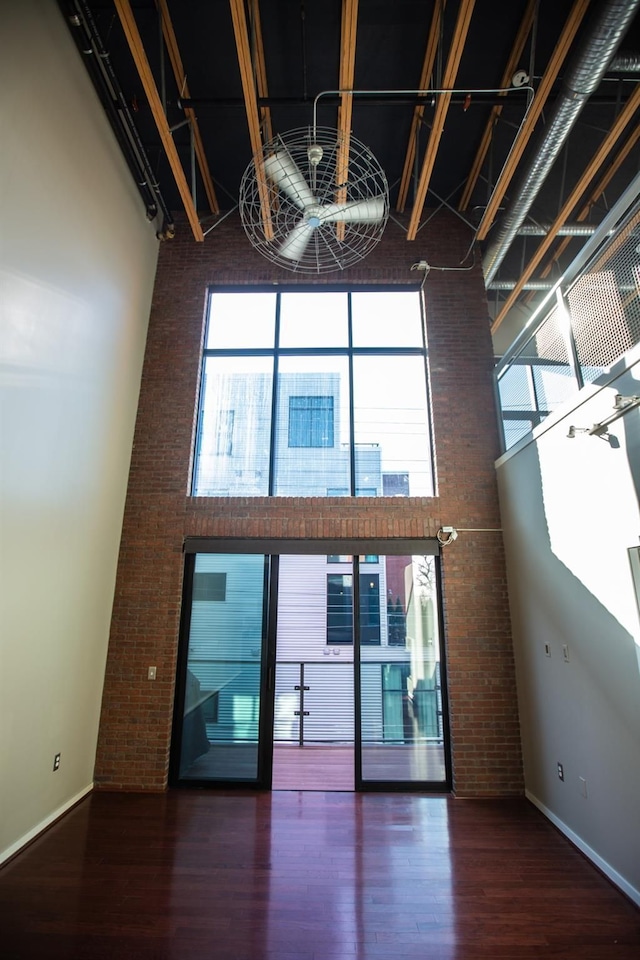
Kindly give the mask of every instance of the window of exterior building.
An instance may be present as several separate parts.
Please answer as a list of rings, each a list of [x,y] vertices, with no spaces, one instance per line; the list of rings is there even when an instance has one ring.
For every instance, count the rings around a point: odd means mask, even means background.
[[[195,572],[193,582],[193,593],[192,597],[193,601],[213,601],[224,602],[226,599],[226,572]]]
[[[327,574],[327,645],[353,644],[353,603],[352,574]],[[360,641],[363,645],[381,645],[380,592],[380,577],[378,573],[359,575]]]
[[[289,396],[288,447],[334,447],[334,396]]]
[[[231,456],[233,451],[233,431],[235,410],[220,410],[218,413],[215,438],[215,453],[219,456]]]
[[[339,291],[253,290],[210,290],[192,490],[194,496],[431,496],[434,492],[427,387],[427,356],[421,296],[416,290]]]

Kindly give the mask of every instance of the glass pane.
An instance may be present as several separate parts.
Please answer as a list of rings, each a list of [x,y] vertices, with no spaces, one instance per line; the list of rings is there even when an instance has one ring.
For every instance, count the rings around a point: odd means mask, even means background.
[[[348,347],[348,298],[345,292],[303,292],[301,293],[283,293],[281,297],[280,316],[280,347],[287,348]]]
[[[281,357],[279,366],[274,476],[274,494],[282,496],[317,496],[348,495],[350,487],[349,422],[348,404],[349,400],[347,359],[343,357],[296,357]],[[335,490],[344,490],[345,494],[336,494]]]
[[[217,555],[201,554],[196,556],[194,577],[180,761],[180,778],[200,780],[252,780],[258,778],[258,750],[263,632],[263,605],[265,558],[261,555]]]
[[[214,292],[210,297],[206,349],[253,349],[274,347],[276,304],[276,292],[241,292],[219,293]]]
[[[433,484],[424,359],[418,356],[392,357],[354,357],[354,392],[356,496],[433,496]]]
[[[422,322],[419,293],[415,291],[389,291],[352,293],[352,326],[354,347],[424,347]]]
[[[443,783],[446,779],[440,672],[440,655],[436,571],[434,558],[427,556],[392,556],[381,558],[380,595],[381,642],[377,648],[361,647],[362,756],[362,780]]]
[[[354,674],[352,632],[352,562],[339,569],[330,564],[326,556],[314,555],[282,556],[279,564],[274,719],[273,789],[354,790]],[[337,589],[345,587],[348,603],[339,606],[339,618],[348,613],[349,644],[327,643],[328,576],[338,576]]]
[[[327,620],[326,643],[330,645],[353,643],[353,598],[352,575],[329,574],[327,578]]]
[[[194,496],[268,496],[269,447],[270,443],[273,371],[273,360],[268,357],[207,357],[204,361],[200,426],[194,476]]]

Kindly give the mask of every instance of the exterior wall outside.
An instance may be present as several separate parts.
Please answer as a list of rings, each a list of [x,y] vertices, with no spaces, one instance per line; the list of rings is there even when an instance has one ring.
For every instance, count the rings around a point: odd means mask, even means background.
[[[580,435],[568,438],[569,426],[588,427],[612,415],[616,392],[626,397],[640,395],[640,348],[627,357],[628,369],[598,393],[592,384],[581,392],[578,408],[567,405],[543,422],[532,441],[502,457],[498,468],[512,609],[527,795],[640,905],[640,838],[638,804],[640,789],[640,626],[637,597],[631,571],[629,548],[637,547],[640,528],[640,412],[632,409],[609,426],[609,438]],[[564,780],[558,778],[557,763],[563,764]]]
[[[133,181],[58,8],[52,0],[24,0],[2,4],[0,51],[2,148],[0,152],[1,227],[0,234],[0,318],[3,361],[0,388],[2,467],[0,666],[0,859],[10,856],[92,787],[99,717],[120,536],[158,244]],[[53,772],[55,754],[61,753],[60,768]]]
[[[105,788],[161,790],[166,788],[183,571],[182,544],[185,536],[262,538],[433,537],[443,524],[483,532],[463,532],[443,553],[443,581],[455,792],[461,796],[514,795],[522,792],[522,771],[513,660],[494,463],[499,451],[492,382],[493,358],[482,275],[479,266],[467,272],[430,272],[425,287],[438,493],[436,497],[328,498],[189,498],[189,490],[207,287],[212,284],[309,284],[310,278],[277,270],[251,249],[236,219],[229,217],[200,246],[191,240],[186,226],[179,228],[177,238],[162,246],[154,296],[125,516],[104,695],[96,782]],[[416,281],[410,264],[423,258],[436,265],[458,266],[469,244],[468,229],[449,214],[438,214],[421,233],[419,243],[408,243],[398,225],[389,224],[382,242],[362,264],[340,275],[310,281],[315,284],[409,284]],[[146,679],[148,664],[159,667],[155,684]]]

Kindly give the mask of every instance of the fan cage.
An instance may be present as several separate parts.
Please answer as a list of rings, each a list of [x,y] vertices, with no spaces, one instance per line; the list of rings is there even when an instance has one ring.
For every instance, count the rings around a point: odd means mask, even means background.
[[[318,274],[342,270],[364,259],[380,241],[389,215],[388,184],[383,170],[369,148],[351,135],[348,143],[347,184],[336,184],[336,167],[342,135],[336,129],[309,126],[278,135],[264,145],[261,155],[250,162],[241,180],[239,207],[244,230],[253,247],[274,264],[296,273]],[[264,162],[271,155],[284,151],[294,163],[310,187],[318,204],[349,203],[379,198],[383,202],[384,214],[375,222],[326,222],[315,228],[300,259],[292,260],[280,254],[280,247],[303,218],[303,209],[265,175]],[[310,163],[309,150],[313,146],[322,147],[322,156],[317,164]],[[264,216],[264,198],[268,198],[269,218],[273,236],[269,239]],[[346,185],[346,198],[338,190]]]

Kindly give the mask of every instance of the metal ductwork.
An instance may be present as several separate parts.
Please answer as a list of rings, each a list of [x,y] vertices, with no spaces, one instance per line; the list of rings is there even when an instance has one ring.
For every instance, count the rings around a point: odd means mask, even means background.
[[[567,223],[556,231],[556,236],[591,236],[597,231],[597,225],[577,222],[575,223]],[[530,223],[528,224],[522,224],[518,229],[517,234],[520,236],[546,236],[551,228],[551,224],[547,223],[537,224]]]
[[[555,285],[554,281],[546,280],[529,280],[523,285],[523,290],[527,291],[546,291],[552,289]],[[487,284],[487,289],[492,290],[509,291],[514,289],[518,281],[510,278],[503,280],[494,280]]]
[[[566,141],[580,113],[591,95],[598,87],[640,5],[640,0],[606,0],[601,5],[591,29],[573,56],[558,98],[533,156],[521,172],[512,189],[513,201],[503,217],[483,258],[483,265],[486,283],[490,283],[494,278],[504,258],[526,217],[559,153]]]
[[[617,53],[607,68],[607,73],[640,73],[640,54],[631,52]]]

